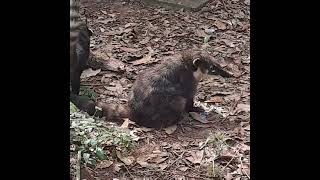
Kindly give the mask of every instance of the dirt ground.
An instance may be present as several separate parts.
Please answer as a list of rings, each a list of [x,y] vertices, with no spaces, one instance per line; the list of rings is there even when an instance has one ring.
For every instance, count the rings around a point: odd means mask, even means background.
[[[130,124],[129,128],[135,128],[141,138],[130,152],[123,158],[109,159],[110,165],[96,168],[86,167],[82,168],[82,179],[175,179],[179,180],[192,179],[250,179],[250,41],[250,2],[246,0],[213,0],[197,12],[165,9],[155,5],[147,5],[137,0],[92,0],[83,2],[81,12],[87,16],[89,25],[94,34],[91,40],[92,59],[90,63],[94,70],[86,72],[82,80],[82,86],[93,90],[97,95],[97,101],[101,101],[113,103],[125,103],[136,74],[166,60],[166,57],[185,49],[202,49],[208,52],[227,69],[234,74],[235,78],[210,77],[199,83],[197,96],[195,100],[204,104],[207,108],[212,110],[207,116],[207,121],[195,120],[182,122],[172,129],[159,131],[140,128]]]

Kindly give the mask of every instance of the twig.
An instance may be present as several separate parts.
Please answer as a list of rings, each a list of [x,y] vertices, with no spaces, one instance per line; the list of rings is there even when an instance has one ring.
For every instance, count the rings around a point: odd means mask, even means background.
[[[237,155],[234,155],[231,159],[221,170],[222,171],[231,163],[236,156]],[[241,150],[240,149],[238,146],[236,153],[235,154],[239,154],[237,153]]]
[[[76,176],[76,180],[80,180],[81,172],[81,149],[79,152],[78,150],[77,161]]]
[[[241,166],[241,172],[244,173],[250,180],[250,176],[246,173],[247,172],[242,170],[243,164],[240,156],[239,158]]]
[[[184,150],[179,156],[179,157],[174,160],[171,164],[164,168],[164,169],[168,168],[178,161],[178,160],[182,158],[185,152]]]
[[[134,178],[132,174],[131,174],[129,170],[126,166],[125,164],[124,166],[128,173],[131,177],[133,180]]]

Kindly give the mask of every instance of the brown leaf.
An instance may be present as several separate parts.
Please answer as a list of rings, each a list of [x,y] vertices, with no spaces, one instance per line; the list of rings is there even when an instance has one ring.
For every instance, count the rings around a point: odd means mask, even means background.
[[[208,118],[202,118],[200,114],[196,112],[189,112],[189,113],[193,119],[205,124],[209,122],[207,119]]]
[[[178,143],[174,142],[171,147],[175,150],[177,150],[181,149],[181,145]]]
[[[228,46],[232,48],[235,47],[235,46],[231,40],[225,39],[221,39],[222,43],[223,42]]]
[[[225,23],[221,22],[220,20],[216,20],[213,24],[214,25],[219,29],[221,30],[225,30],[226,28],[226,27]]]
[[[139,42],[139,43],[143,45],[148,43],[150,41],[150,37],[147,37],[145,38]]]
[[[195,33],[198,37],[202,38],[206,36],[206,35],[205,31],[200,29],[200,31],[198,28],[196,31],[195,29]]]
[[[104,160],[102,161],[99,163],[98,163],[96,167],[99,169],[102,169],[110,167],[113,163],[113,161],[108,160]]]
[[[134,48],[120,47],[121,50],[126,52],[133,53],[143,50],[140,48],[136,49]]]
[[[152,60],[155,58],[151,58],[151,55],[149,54],[144,57],[138,60],[132,62],[132,63],[134,66],[144,64],[154,63],[153,62]]]
[[[162,170],[163,170],[168,167],[168,164],[164,163],[160,164],[157,166]]]
[[[177,130],[177,125],[174,125],[170,126],[166,128],[164,128],[165,132],[168,134],[173,134],[171,133],[175,132],[176,128]]]
[[[81,75],[81,79],[90,77],[95,76],[102,71],[100,70],[102,69],[92,70],[92,68],[90,68],[85,70],[84,70]]]
[[[157,157],[151,160],[150,162],[152,162],[158,164],[162,163],[163,162],[169,158],[167,157],[159,157],[161,156]]]
[[[143,167],[150,167],[150,164],[147,162],[148,158],[149,157],[141,156],[143,157],[138,157],[137,159],[137,163],[141,165]]]
[[[250,105],[248,104],[238,104],[236,110],[236,112],[242,112],[242,111],[246,112],[250,112]]]
[[[133,156],[123,157],[120,151],[116,151],[116,154],[117,156],[124,164],[129,166],[130,165],[135,161],[133,160],[135,160]]]
[[[138,24],[136,23],[127,23],[124,27],[126,28],[136,26]]]
[[[206,103],[220,103],[224,100],[219,96],[214,96],[208,100],[204,101]]]
[[[191,156],[186,158],[186,159],[194,164],[200,164],[203,158],[204,154],[204,150],[199,150],[201,151],[192,151],[190,152]]]
[[[119,172],[121,170],[121,166],[124,164],[121,163],[115,163],[114,166],[114,170],[115,172]]]
[[[226,180],[232,180],[233,177],[231,173],[227,173],[226,178]]]
[[[182,167],[177,168],[181,171],[186,172],[184,171],[188,170],[188,167],[184,166]]]
[[[119,83],[117,83],[115,87],[111,86],[107,87],[105,85],[105,88],[109,91],[118,92],[116,93],[121,94],[123,92],[123,88],[121,84]]]
[[[129,119],[128,118],[124,118],[124,121],[122,125],[121,124],[121,128],[128,128],[129,124]]]
[[[97,22],[105,24],[107,24],[116,20],[113,18],[109,19],[108,19],[97,21]]]

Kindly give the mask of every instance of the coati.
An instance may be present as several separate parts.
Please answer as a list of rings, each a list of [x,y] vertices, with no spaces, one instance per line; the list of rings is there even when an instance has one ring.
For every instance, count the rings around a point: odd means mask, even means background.
[[[184,113],[192,111],[201,111],[201,109],[193,106],[193,101],[197,88],[198,83],[206,74],[219,75],[226,77],[230,77],[230,75],[226,72],[216,63],[207,56],[200,53],[184,52],[181,57],[168,59],[167,61],[141,74],[137,79],[132,88],[132,91],[128,101],[130,120],[135,122],[140,125],[157,129],[167,127],[180,121]]]
[[[110,114],[115,113],[115,112],[123,117],[128,116],[130,120],[135,122],[139,125],[152,128],[160,129],[174,124],[181,120],[184,113],[194,111],[201,111],[202,109],[193,106],[193,101],[196,91],[198,83],[206,74],[219,75],[226,77],[232,77],[226,72],[220,66],[208,57],[200,53],[185,52],[179,57],[173,57],[149,70],[139,75],[134,83],[129,96],[128,107],[117,108],[123,111],[118,113],[115,107],[112,112],[108,106],[98,105],[102,107],[104,116],[111,116]]]
[[[86,21],[85,23],[80,20],[79,9],[79,0],[70,0],[70,77],[71,85],[70,98],[71,102],[75,104],[80,110],[86,111],[89,115],[93,115],[95,112],[95,103],[89,97],[83,96],[79,96],[80,86],[80,77],[84,69],[86,69],[87,63],[89,58],[90,50],[90,37],[92,36],[92,32],[88,29]]]

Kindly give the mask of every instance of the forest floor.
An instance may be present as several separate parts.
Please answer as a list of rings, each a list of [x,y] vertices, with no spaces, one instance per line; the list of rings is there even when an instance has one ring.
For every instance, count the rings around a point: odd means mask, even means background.
[[[125,103],[130,89],[138,73],[166,60],[167,57],[185,49],[201,49],[207,52],[235,76],[227,79],[218,76],[210,77],[201,81],[199,85],[195,101],[209,111],[205,119],[194,113],[190,121],[184,121],[175,126],[162,130],[157,130],[140,127],[129,121],[105,124],[105,120],[94,119],[80,113],[72,113],[70,117],[71,125],[70,170],[74,179],[77,166],[77,152],[82,149],[81,179],[174,179],[178,180],[193,179],[250,179],[250,37],[250,1],[244,0],[212,0],[197,12],[182,9],[178,10],[165,9],[157,5],[146,4],[137,0],[114,0],[90,1],[82,2],[81,13],[87,17],[88,23],[94,34],[91,39],[91,56],[90,64],[93,68],[84,72],[82,78],[82,93],[91,93],[97,101],[112,103]],[[87,119],[81,122],[78,118]]]

